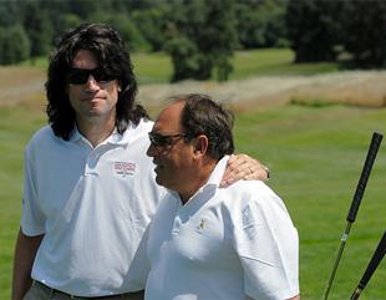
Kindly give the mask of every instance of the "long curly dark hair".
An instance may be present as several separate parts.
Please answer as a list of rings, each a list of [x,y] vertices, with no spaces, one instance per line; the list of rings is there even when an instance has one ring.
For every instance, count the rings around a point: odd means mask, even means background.
[[[122,134],[131,122],[136,126],[142,118],[149,118],[148,114],[142,106],[135,103],[135,97],[137,93],[137,84],[129,54],[119,33],[112,28],[104,24],[83,24],[67,32],[57,40],[55,48],[49,59],[48,78],[45,85],[48,102],[46,110],[49,122],[56,136],[68,141],[76,125],[75,116],[75,112],[71,105],[66,91],[67,83],[66,77],[72,65],[73,59],[77,52],[81,49],[87,50],[93,53],[96,57],[100,66],[108,67],[116,75],[121,88],[121,92],[119,92],[116,108],[116,119],[115,123],[118,133]]]

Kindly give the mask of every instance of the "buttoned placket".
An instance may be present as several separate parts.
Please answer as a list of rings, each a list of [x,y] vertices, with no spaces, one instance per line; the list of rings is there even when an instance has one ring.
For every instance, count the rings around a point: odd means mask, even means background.
[[[122,146],[118,144],[107,142],[100,144],[94,148],[86,138],[82,137],[77,141],[78,145],[83,148],[85,153],[85,157],[83,175],[87,177],[88,176],[94,176],[98,175],[98,162],[101,156],[109,150],[115,147]]]

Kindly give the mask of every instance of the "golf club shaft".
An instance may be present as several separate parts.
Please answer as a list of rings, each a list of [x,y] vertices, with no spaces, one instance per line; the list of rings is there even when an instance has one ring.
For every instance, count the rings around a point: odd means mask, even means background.
[[[354,300],[359,298],[361,292],[365,287],[371,278],[373,274],[385,255],[386,251],[386,231],[385,231],[367,267],[357,287],[351,297],[351,300]]]
[[[328,299],[328,297],[332,284],[334,280],[337,269],[343,252],[345,247],[346,243],[351,227],[351,223],[349,222],[348,221],[344,232],[341,238],[340,246],[334,263],[333,268],[330,275],[324,294],[323,298],[324,300]]]
[[[342,236],[339,250],[332,269],[324,294],[323,299],[327,300],[338,266],[345,247],[346,242],[352,225],[355,221],[360,205],[372,168],[374,162],[383,137],[381,133],[374,132],[372,136],[371,142],[369,148],[361,174],[357,185],[351,205],[348,214],[346,218],[347,222],[346,228]]]

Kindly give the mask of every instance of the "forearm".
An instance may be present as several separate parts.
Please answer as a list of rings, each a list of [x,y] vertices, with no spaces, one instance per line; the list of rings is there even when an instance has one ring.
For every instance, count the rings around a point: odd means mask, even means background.
[[[31,285],[31,273],[32,267],[36,254],[41,242],[43,235],[32,237],[25,236],[20,230],[17,238],[14,256],[13,276],[12,291],[12,300],[21,300]]]

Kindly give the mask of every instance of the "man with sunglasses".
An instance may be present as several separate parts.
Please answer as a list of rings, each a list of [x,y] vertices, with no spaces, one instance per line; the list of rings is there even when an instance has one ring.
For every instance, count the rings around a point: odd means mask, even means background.
[[[261,181],[240,181],[226,188],[218,188],[230,154],[234,153],[234,146],[232,134],[233,116],[221,106],[212,101],[208,96],[197,94],[189,94],[178,97],[160,113],[149,135],[151,144],[146,152],[154,161],[157,183],[167,188],[169,192],[161,202],[150,226],[147,245],[149,268],[145,290],[145,300],[206,300],[219,299],[223,300],[268,299],[300,299],[298,279],[298,234],[282,201],[274,192]]]
[[[135,103],[137,86],[129,54],[119,33],[106,25],[96,24],[84,24],[66,33],[58,42],[55,50],[50,58],[46,85],[48,125],[38,131],[27,145],[25,153],[25,176],[21,228],[16,242],[12,298],[16,300],[23,299],[77,299],[82,297],[112,299],[137,299],[137,292],[144,287],[133,279],[142,271],[143,252],[141,248],[144,233],[165,190],[156,184],[152,161],[145,154],[149,141],[147,135],[153,125],[143,107]],[[264,177],[264,166],[246,156],[240,156],[233,161],[234,172],[227,175],[229,180],[244,178]]]

